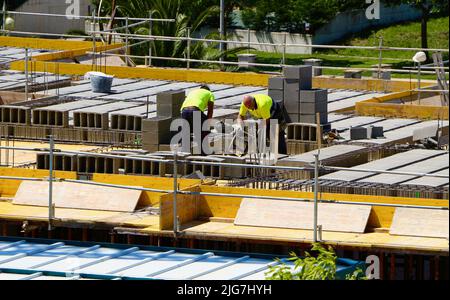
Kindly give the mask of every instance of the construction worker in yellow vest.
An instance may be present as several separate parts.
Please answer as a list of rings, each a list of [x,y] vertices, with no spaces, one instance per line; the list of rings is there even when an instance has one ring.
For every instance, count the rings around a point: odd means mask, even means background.
[[[198,114],[201,118],[201,127],[205,121],[209,119],[212,119],[214,111],[214,103],[215,99],[214,95],[210,90],[210,88],[206,85],[202,85],[199,89],[195,89],[188,94],[182,106],[181,111],[181,117],[186,120],[187,120],[190,126],[190,131],[192,135],[194,128],[194,116]],[[210,133],[206,131],[202,131],[201,135],[201,139],[202,143],[204,138]],[[204,113],[207,109],[207,114]]]
[[[247,113],[248,113],[255,119],[261,119],[266,120],[267,132],[267,136],[270,137],[270,120],[275,118],[278,122],[280,130],[279,135],[279,154],[287,154],[287,147],[285,137],[285,131],[284,133],[286,123],[284,115],[282,106],[270,97],[266,95],[262,94],[256,94],[254,95],[246,95],[243,100],[238,117],[238,124],[242,124],[242,121],[246,119]]]

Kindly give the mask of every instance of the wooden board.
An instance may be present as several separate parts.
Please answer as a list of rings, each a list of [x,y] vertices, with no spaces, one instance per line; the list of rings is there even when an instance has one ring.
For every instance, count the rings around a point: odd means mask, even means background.
[[[390,234],[395,235],[426,237],[444,238],[449,239],[449,211],[447,210],[414,209],[410,208],[396,208],[392,224],[390,228]]]
[[[96,210],[126,212],[133,212],[135,209],[141,195],[141,191],[87,185],[83,184],[63,182],[53,182],[53,202],[56,207],[63,208],[85,209]],[[26,181],[21,183],[19,188],[13,200],[13,204],[17,204],[35,206],[48,206],[49,199],[48,194],[49,186],[48,182],[32,182]]]
[[[314,207],[313,203],[300,202],[280,200],[252,199],[244,198],[242,202],[234,223],[235,225],[294,229],[313,230],[314,214]],[[320,203],[318,210],[318,225],[322,225],[322,229],[326,231],[364,233],[369,217],[371,210],[371,206],[324,203]]]

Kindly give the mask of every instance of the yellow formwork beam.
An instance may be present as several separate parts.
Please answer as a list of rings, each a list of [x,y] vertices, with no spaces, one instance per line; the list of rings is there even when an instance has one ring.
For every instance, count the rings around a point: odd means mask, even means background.
[[[7,47],[29,48],[34,49],[59,50],[69,50],[85,48],[92,48],[92,42],[86,41],[73,41],[57,39],[30,38],[18,37],[8,37],[0,36],[0,46]]]
[[[177,194],[177,214],[178,220],[180,225],[195,221],[200,217],[198,206],[199,208],[200,197],[197,195],[193,195]],[[167,194],[160,197],[160,230],[173,230],[173,194]],[[181,191],[200,192],[200,187],[198,186],[181,189]]]
[[[436,106],[409,105],[403,104],[391,104],[381,103],[361,102],[356,104],[356,113],[361,116],[374,116],[402,118],[409,118],[425,120],[435,120],[439,119],[444,120],[449,120],[449,112],[448,107]]]
[[[313,87],[318,88],[323,88],[328,89],[332,88],[339,89],[345,89],[362,90],[369,91],[392,92],[403,92],[413,90],[419,87],[417,81],[413,81],[398,79],[387,80],[366,78],[360,79],[339,78],[335,77],[321,76],[319,77],[313,77]],[[422,88],[434,85],[434,82],[430,81],[423,80],[421,84]]]
[[[268,75],[252,73],[239,73],[180,69],[152,68],[138,68],[119,66],[102,66],[102,71],[119,78],[136,78],[160,80],[168,80],[192,82],[197,82],[225,84],[255,86],[268,86]],[[94,70],[92,65],[87,65],[68,63],[59,63],[51,62],[37,61],[32,63],[34,71],[42,71],[47,70],[47,72],[56,73],[59,69],[59,74],[72,75],[83,75],[87,72]],[[22,61],[12,62],[10,68],[14,70],[25,71],[25,63]],[[31,67],[31,62],[28,66]]]
[[[88,52],[93,52],[93,48],[91,47],[86,47],[82,48],[70,50],[67,50],[59,52],[51,53],[47,53],[34,56],[32,58],[33,61],[50,61],[68,58],[73,58],[84,55]],[[123,45],[121,44],[115,44],[111,45],[101,45],[96,47],[96,52],[98,52],[110,50],[114,49],[119,48]]]

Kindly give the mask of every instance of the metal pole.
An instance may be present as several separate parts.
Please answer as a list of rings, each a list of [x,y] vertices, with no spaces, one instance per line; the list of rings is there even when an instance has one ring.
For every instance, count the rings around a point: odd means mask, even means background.
[[[28,74],[29,76],[28,64],[29,60],[28,55],[28,48],[25,48],[25,101],[28,101]]]
[[[383,38],[381,35],[379,38],[380,39],[379,42],[379,54],[378,71],[378,79],[382,78],[381,77],[382,58],[382,54]]]
[[[314,234],[313,239],[314,243],[318,242],[318,194],[319,180],[318,182],[319,172],[319,154],[314,154],[315,160],[315,168],[314,189],[314,222],[313,226]]]
[[[247,40],[248,46],[247,53],[248,55],[250,50],[251,44],[251,39],[250,32],[250,28],[248,28],[247,31]]]
[[[129,27],[129,21],[127,16],[125,21],[126,23],[126,32],[127,34],[125,42],[126,46],[125,51],[126,56],[125,57],[126,64],[128,67],[128,53],[129,47],[128,49],[129,45],[129,37],[128,39],[129,30],[128,25]]]
[[[52,229],[52,220],[54,219],[53,202],[53,175],[54,147],[54,140],[52,135],[50,135],[49,138],[50,145],[49,162],[49,219],[48,230],[51,231]]]
[[[188,37],[187,42],[187,68],[189,71],[190,67],[190,59],[191,53],[190,49],[191,45],[190,34],[191,34],[190,32],[191,28],[189,26],[187,29],[187,39]]]
[[[285,32],[284,35],[283,49],[282,64],[284,67],[286,64],[286,56],[287,46],[286,48],[287,40],[287,32]]]
[[[420,92],[421,84],[421,64],[422,63],[418,62],[418,102],[420,106],[421,98],[421,90]]]
[[[148,66],[151,66],[152,64],[152,42],[153,41],[149,40],[149,55]],[[152,36],[153,23],[152,20],[153,11],[150,12],[149,29],[149,36]]]
[[[151,96],[147,96],[146,107],[146,119],[148,119],[149,115],[149,97]]]
[[[225,0],[220,0],[220,38],[222,41],[225,37]],[[220,50],[221,54],[225,49],[225,45],[224,42],[221,42],[220,45]],[[223,61],[223,57],[221,55],[220,60],[221,61]]]
[[[6,28],[6,4],[7,0],[4,0],[3,2],[3,6],[2,11],[3,9],[3,14],[2,18],[3,16],[2,30],[5,30]]]
[[[177,208],[177,204],[178,180],[178,169],[177,171],[178,156],[177,149],[174,149],[174,153],[173,174],[174,179],[173,204],[173,229],[175,237],[177,236],[178,230],[178,223]]]
[[[91,23],[93,27],[92,35],[93,43],[93,52],[92,69],[95,71],[97,71],[96,62],[96,34],[95,32],[97,31],[96,27],[95,10],[94,8],[92,15],[92,21]]]

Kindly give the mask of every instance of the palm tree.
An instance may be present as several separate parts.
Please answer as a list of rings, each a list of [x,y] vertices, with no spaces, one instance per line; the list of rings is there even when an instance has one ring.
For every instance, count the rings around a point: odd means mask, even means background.
[[[149,18],[150,14],[153,18],[162,19],[174,19],[176,22],[154,22],[152,26],[152,35],[158,36],[175,37],[187,37],[189,28],[191,33],[195,33],[205,22],[208,17],[218,11],[218,6],[205,7],[202,12],[193,21],[184,11],[190,8],[182,7],[183,0],[133,0],[129,1],[119,0],[114,0],[117,7],[117,15],[125,17]],[[176,58],[186,58],[188,50],[187,41],[178,40],[176,41],[154,41],[133,47],[131,51],[133,55],[144,56],[148,55],[150,45],[152,48],[152,52],[153,56]],[[248,48],[238,48],[222,52],[218,50],[218,43],[192,42],[189,49],[191,59],[208,60],[217,60],[220,58],[237,53]],[[174,67],[181,66],[185,63],[173,60],[154,60],[154,65],[159,66],[167,66]],[[131,33],[143,35],[150,35],[148,24],[143,25],[130,28]],[[102,0],[101,15],[111,15],[113,2],[110,0]],[[206,38],[217,39],[220,35],[213,33],[206,36]],[[191,64],[202,67],[209,67],[216,66],[215,64]],[[97,0],[97,5],[101,0]]]

